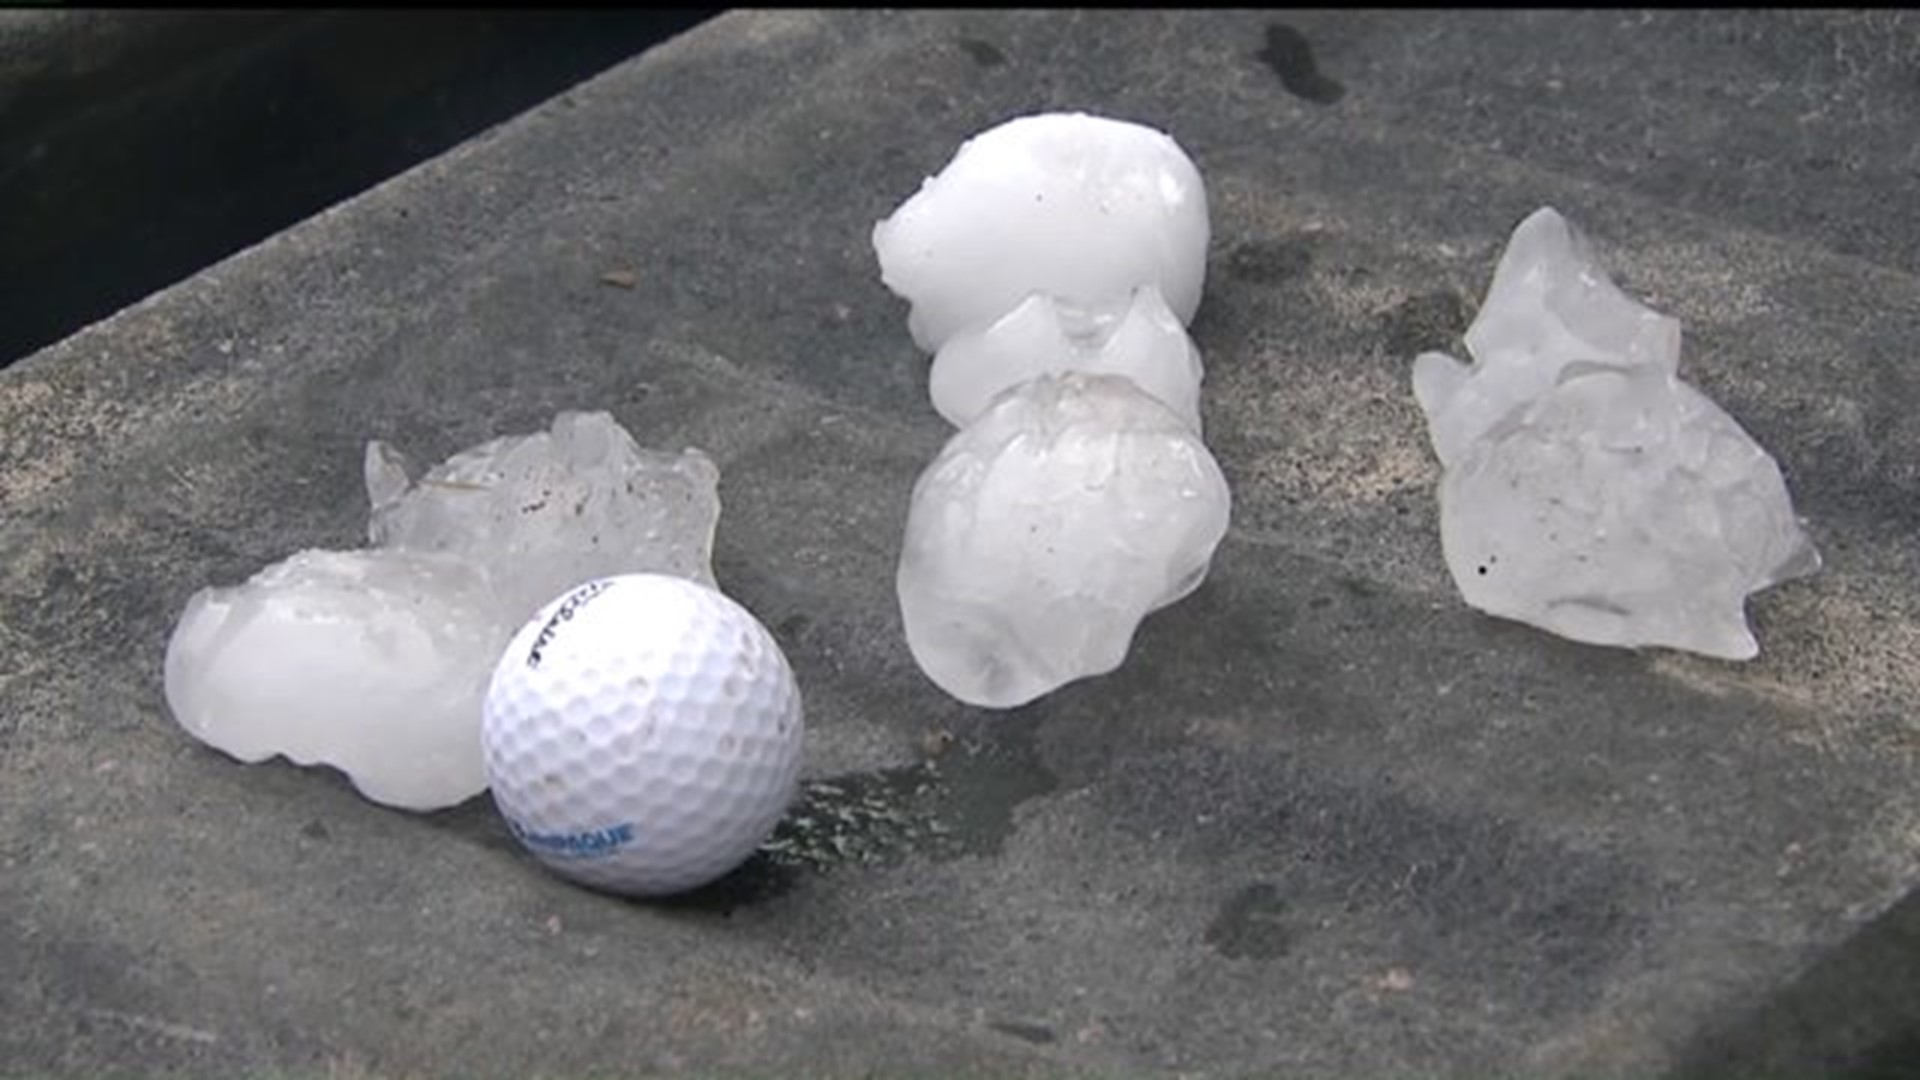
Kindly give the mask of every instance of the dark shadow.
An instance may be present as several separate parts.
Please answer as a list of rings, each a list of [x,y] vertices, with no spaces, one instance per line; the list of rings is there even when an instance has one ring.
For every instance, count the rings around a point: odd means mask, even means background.
[[[0,366],[4,366],[428,158],[719,12],[705,9],[589,11],[355,11],[221,14],[151,23],[154,41],[138,41],[91,75],[79,60],[46,67],[71,69],[19,85],[0,123],[0,283]]]
[[[1801,977],[1747,1015],[1707,1031],[1688,1048],[1669,1080],[1772,1080],[1890,1080],[1920,1077],[1920,890],[1913,891],[1807,970]]]

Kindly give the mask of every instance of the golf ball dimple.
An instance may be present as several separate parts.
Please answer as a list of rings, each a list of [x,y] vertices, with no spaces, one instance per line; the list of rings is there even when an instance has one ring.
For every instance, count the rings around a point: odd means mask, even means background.
[[[495,669],[485,701],[482,730],[485,763],[495,803],[522,844],[549,869],[585,885],[629,895],[663,895],[703,886],[738,866],[765,840],[791,803],[797,789],[804,725],[801,695],[778,643],[748,610],[715,590],[686,579],[635,573],[586,582],[548,604],[515,635]]]

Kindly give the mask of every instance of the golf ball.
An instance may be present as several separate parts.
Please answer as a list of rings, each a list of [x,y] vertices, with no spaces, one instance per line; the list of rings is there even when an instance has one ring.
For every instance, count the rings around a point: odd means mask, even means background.
[[[605,891],[644,896],[683,892],[717,879],[743,862],[770,833],[796,795],[804,724],[802,702],[790,667],[773,637],[747,609],[709,587],[676,577],[636,573],[588,581],[548,604],[515,635],[494,671],[485,701],[482,726],[484,758],[494,800],[516,837],[540,861],[562,876]]]

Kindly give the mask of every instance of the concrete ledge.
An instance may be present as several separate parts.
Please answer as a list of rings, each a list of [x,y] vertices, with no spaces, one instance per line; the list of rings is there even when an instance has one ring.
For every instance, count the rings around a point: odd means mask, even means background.
[[[1882,136],[1920,123],[1897,50],[1915,24],[1899,14],[856,12],[735,12],[0,374],[0,1005],[4,1071],[530,1076],[614,1071],[793,1075],[1644,1075],[1711,1067],[1745,1017],[1793,1006],[1795,978],[1831,959],[1920,880],[1920,668],[1920,393],[1908,371],[1920,324],[1909,145]],[[426,460],[572,407],[609,408],[647,444],[703,446],[722,466],[717,575],[782,638],[809,698],[811,771],[927,830],[852,816],[853,860],[759,861],[723,887],[679,905],[626,904],[568,887],[522,858],[483,800],[423,819],[369,806],[335,776],[223,760],[180,734],[160,701],[161,650],[186,596],[302,548],[360,542],[359,447],[379,436]],[[920,678],[902,642],[891,579],[910,484],[944,438],[898,303],[877,282],[867,230],[970,134],[1013,114],[1078,107],[1161,125],[1197,159],[1213,194],[1215,248],[1196,338],[1207,358],[1206,430],[1236,493],[1236,526],[1202,590],[1147,622],[1124,669],[1003,716],[960,708]],[[1467,611],[1444,574],[1433,516],[1435,470],[1406,380],[1413,353],[1457,339],[1513,223],[1550,203],[1587,228],[1626,289],[1686,321],[1682,368],[1778,456],[1829,568],[1756,604],[1763,658],[1746,666],[1580,647]],[[1823,1067],[1866,1059],[1889,1032],[1850,1033]]]

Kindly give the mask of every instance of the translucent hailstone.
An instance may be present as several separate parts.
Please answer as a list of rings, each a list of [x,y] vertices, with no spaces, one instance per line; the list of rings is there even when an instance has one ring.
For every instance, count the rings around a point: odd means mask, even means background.
[[[1050,295],[1069,305],[1090,308],[1130,294],[1138,285],[1155,285],[1182,324],[1190,323],[1201,298],[1209,233],[1207,201],[1201,175],[1170,136],[1139,124],[1073,112],[1022,116],[964,142],[950,163],[872,231],[885,285],[912,304],[908,327],[922,351],[936,352],[959,331],[992,323],[1035,294]]]
[[[485,567],[516,624],[579,582],[620,573],[657,572],[715,585],[709,563],[719,510],[717,466],[697,448],[674,453],[642,449],[608,413],[560,413],[548,432],[497,438],[463,451],[410,484],[401,456],[384,442],[368,443],[364,473],[372,509],[368,535],[374,546],[461,555]]]
[[[1470,367],[1436,352],[1417,359],[1413,383],[1444,471],[1439,494],[1443,551],[1461,595],[1476,608],[1584,642],[1624,646],[1666,646],[1729,659],[1752,658],[1759,648],[1745,620],[1744,600],[1753,592],[1818,569],[1821,561],[1797,519],[1777,464],[1726,412],[1676,376],[1680,325],[1624,296],[1598,267],[1585,240],[1553,210],[1544,208],[1518,227],[1467,340],[1476,362]]]
[[[930,395],[936,409],[954,426],[961,428],[986,409],[993,398],[1006,389],[1043,374],[1075,372],[1124,376],[1171,408],[1197,432],[1201,430],[1199,394],[1204,372],[1200,355],[1154,285],[1144,285],[1125,298],[1090,308],[1077,308],[1045,295],[1032,296],[991,325],[960,332],[939,349],[930,371]]]
[[[190,600],[169,642],[164,691],[175,717],[193,736],[245,762],[282,754],[297,763],[337,766],[369,800],[419,811],[453,805],[486,790],[478,733],[485,686],[506,640],[544,603],[586,579],[638,572],[670,573],[711,585],[710,551],[718,514],[717,467],[696,449],[673,455],[641,449],[607,413],[562,413],[547,433],[496,439],[462,452],[410,484],[398,454],[383,443],[369,444],[365,461],[374,548],[347,552],[305,551],[269,567],[237,587],[203,589]]]
[[[1071,681],[1111,671],[1123,661],[1141,618],[1197,589],[1228,526],[1230,495],[1223,475],[1194,430],[1170,409],[1122,377],[1073,374],[1039,377],[1007,392],[951,439],[915,485],[896,582],[909,646],[924,673],[947,692],[970,704],[1006,709],[1030,701]]]
[[[1553,208],[1542,208],[1525,219],[1515,230],[1498,265],[1483,307],[1464,338],[1475,362],[1471,368],[1442,353],[1429,352],[1415,359],[1414,376],[1415,395],[1429,419],[1429,435],[1443,465],[1514,408],[1550,389],[1565,365],[1580,361],[1651,367],[1670,375],[1677,370],[1681,329],[1678,320],[1645,307],[1621,292],[1595,260],[1589,241]]]

